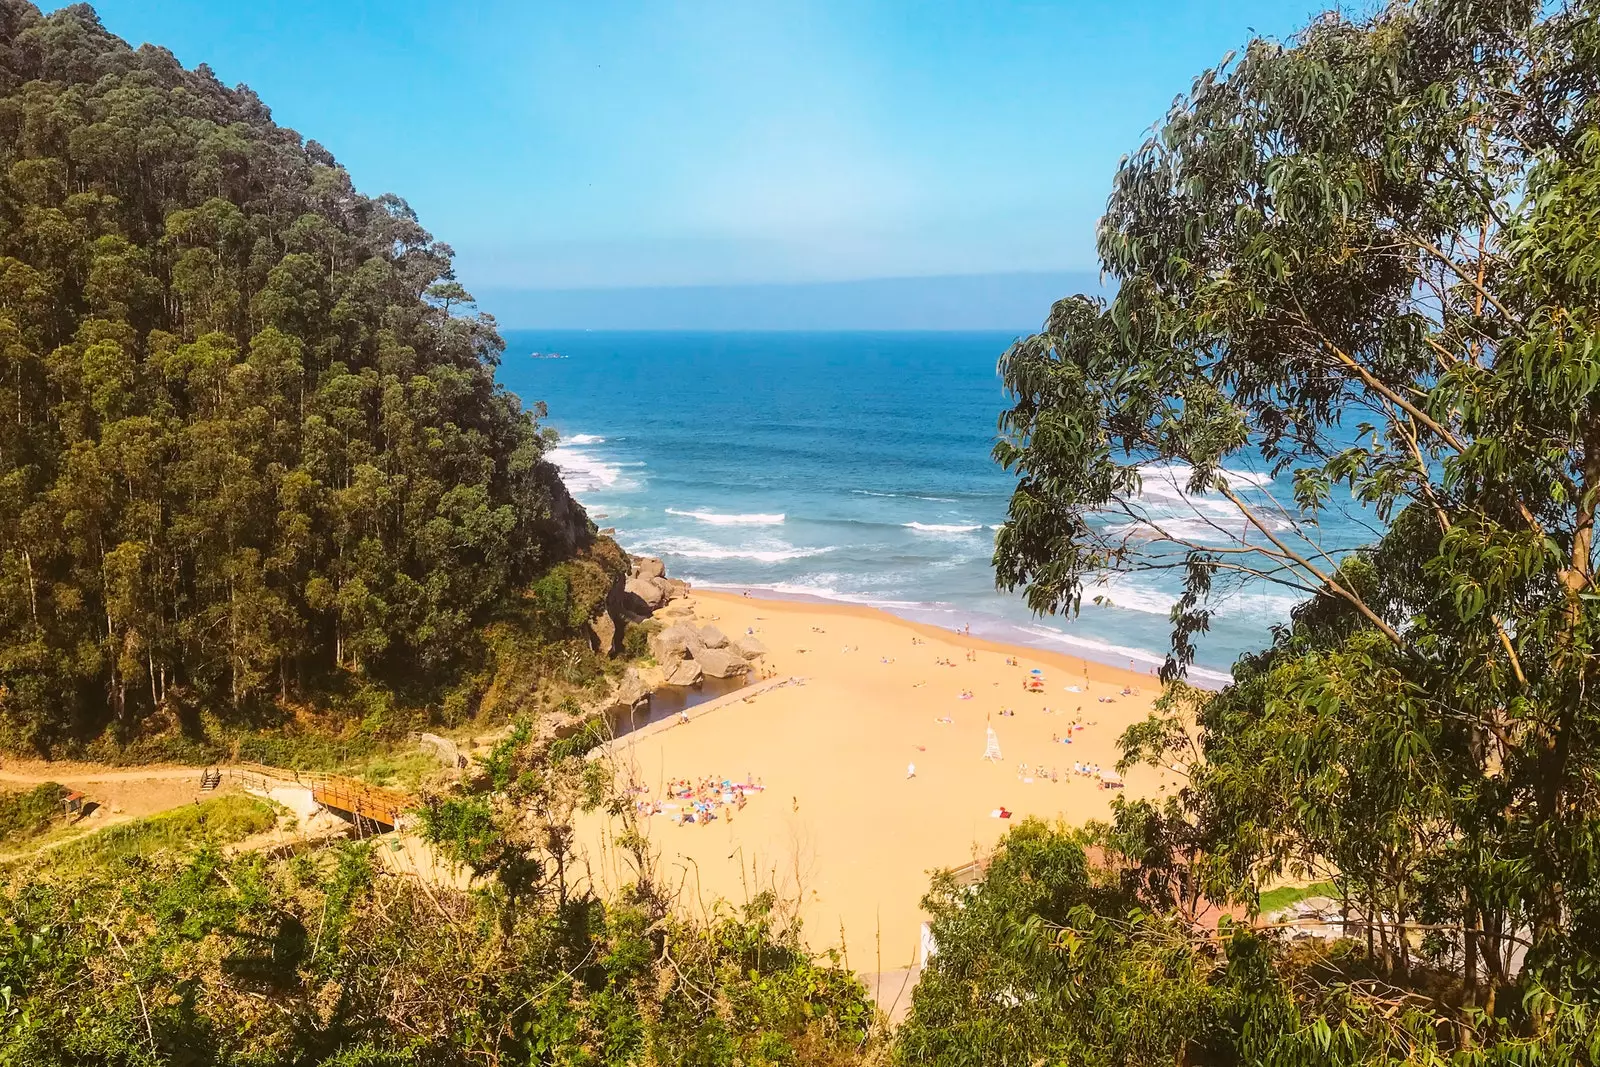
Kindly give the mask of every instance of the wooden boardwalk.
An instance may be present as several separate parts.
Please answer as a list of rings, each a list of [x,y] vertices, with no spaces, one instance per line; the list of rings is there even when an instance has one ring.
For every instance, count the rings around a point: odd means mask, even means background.
[[[316,802],[331,810],[392,827],[396,825],[401,814],[413,807],[413,798],[400,791],[370,785],[357,779],[321,772],[302,772],[256,764],[237,764],[225,768],[229,777],[249,787],[265,790],[273,783],[298,786],[309,789]]]

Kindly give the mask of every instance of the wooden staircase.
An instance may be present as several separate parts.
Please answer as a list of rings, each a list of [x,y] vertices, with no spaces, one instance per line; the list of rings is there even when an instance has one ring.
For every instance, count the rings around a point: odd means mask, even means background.
[[[209,792],[215,790],[220,784],[223,775],[219,768],[211,767],[203,771],[200,787],[200,792]]]

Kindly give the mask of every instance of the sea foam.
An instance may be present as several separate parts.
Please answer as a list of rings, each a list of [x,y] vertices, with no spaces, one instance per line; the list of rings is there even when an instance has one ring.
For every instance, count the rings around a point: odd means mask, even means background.
[[[570,491],[581,500],[584,494],[609,490],[623,490],[635,487],[623,478],[621,465],[606,461],[593,454],[566,447],[556,447],[547,456],[561,473],[563,480]]]
[[[901,524],[903,527],[926,533],[968,533],[983,529],[983,524],[926,524],[918,522],[909,522]]]
[[[782,525],[787,517],[782,513],[765,513],[725,514],[702,510],[685,511],[666,507],[665,512],[671,515],[688,518],[714,525]]]
[[[746,545],[721,545],[694,538],[658,537],[635,542],[633,547],[671,557],[700,560],[747,560],[764,563],[777,563],[823,555],[836,550],[834,546],[802,548],[781,541],[769,540]]]

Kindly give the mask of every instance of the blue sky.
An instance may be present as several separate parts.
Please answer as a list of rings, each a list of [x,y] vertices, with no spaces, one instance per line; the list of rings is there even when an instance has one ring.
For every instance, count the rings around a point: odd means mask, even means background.
[[[744,0],[740,2],[445,3],[432,0],[278,0],[238,4],[207,0],[107,0],[96,5],[107,28],[133,42],[161,42],[188,65],[207,61],[225,82],[251,84],[284,123],[329,147],[369,195],[392,190],[410,201],[431,231],[457,248],[459,273],[469,286],[494,290],[729,285],[1094,269],[1093,230],[1116,164],[1198,72],[1256,33],[1286,36],[1316,8],[1303,0],[1035,3]]]

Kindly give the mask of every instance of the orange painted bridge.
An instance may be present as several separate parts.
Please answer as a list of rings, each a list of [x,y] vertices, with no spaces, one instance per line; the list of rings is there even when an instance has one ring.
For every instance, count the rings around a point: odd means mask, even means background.
[[[227,768],[230,776],[247,784],[266,789],[269,780],[297,785],[310,789],[314,800],[325,807],[358,818],[395,827],[401,814],[414,806],[414,799],[401,791],[374,786],[353,778],[320,772],[302,772],[256,764],[238,764]]]
[[[311,788],[313,799],[325,807],[348,813],[353,816],[392,826],[396,825],[401,814],[413,806],[412,797],[394,790],[369,785],[361,781],[331,774],[302,774],[299,779]]]

